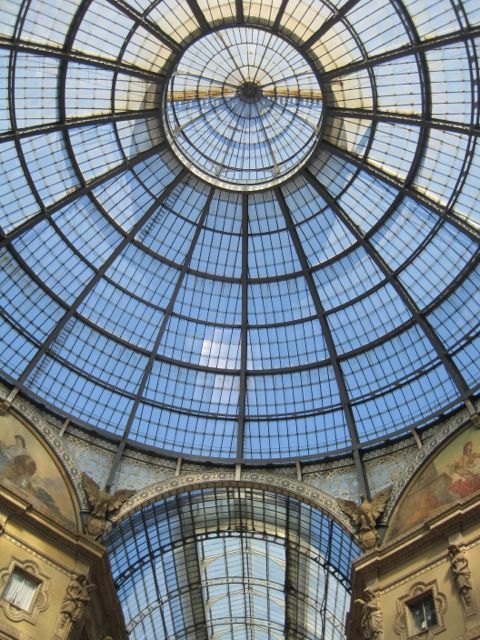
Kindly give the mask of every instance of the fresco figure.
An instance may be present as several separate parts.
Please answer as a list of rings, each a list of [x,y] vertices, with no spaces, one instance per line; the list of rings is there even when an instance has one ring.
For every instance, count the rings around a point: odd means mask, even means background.
[[[34,491],[32,480],[33,475],[36,473],[37,466],[34,460],[27,450],[24,438],[17,434],[14,437],[15,443],[8,446],[2,441],[0,441],[0,475],[5,478],[13,482],[21,488],[30,491]]]
[[[480,432],[471,426],[451,440],[436,453],[431,458],[416,475],[413,481],[407,488],[391,520],[385,540],[388,541],[411,528],[422,524],[426,518],[459,500],[464,499],[480,490]]]
[[[44,447],[19,424],[12,427],[13,418],[10,418],[6,429],[1,432],[10,435],[9,440],[0,440],[0,482],[10,483],[38,501],[34,506],[42,508],[46,507],[53,516],[63,524],[70,527],[74,521],[74,512],[71,500],[67,493],[65,485],[59,473],[51,462]],[[19,431],[14,430],[17,426]]]
[[[458,495],[463,498],[480,488],[480,453],[473,452],[473,444],[470,440],[465,443],[463,448],[463,452],[459,459],[451,467],[452,472],[456,477],[450,487],[450,491]]]

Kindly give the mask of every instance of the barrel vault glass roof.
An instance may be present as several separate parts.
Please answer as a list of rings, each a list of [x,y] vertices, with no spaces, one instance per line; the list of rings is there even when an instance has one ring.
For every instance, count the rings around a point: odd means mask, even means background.
[[[359,550],[342,528],[319,511],[292,498],[264,491],[238,488],[217,488],[192,491],[160,501],[143,509],[119,524],[104,540],[110,550],[113,575],[131,639],[139,640],[146,638],[160,640],[177,638],[211,640],[295,640],[340,640],[344,637],[344,622],[350,599],[350,565]]]
[[[244,462],[317,458],[369,446],[426,423],[459,405],[478,390],[480,360],[478,344],[479,134],[479,84],[480,6],[477,0],[134,0],[11,0],[2,3],[0,26],[1,369],[4,379],[78,424],[175,455]],[[227,107],[241,120],[224,95],[217,120],[206,118],[199,91],[166,97],[165,90],[182,55],[196,39],[243,30],[246,25],[282,39],[307,61],[317,83],[317,137],[311,155],[302,164],[298,147],[278,147],[297,168],[251,192],[242,178],[227,185],[197,176],[165,137],[165,105],[201,113],[206,138],[198,142],[196,128],[172,130],[208,153],[221,148]],[[234,96],[259,105],[268,99],[294,113],[306,95],[279,89],[273,97],[245,82]],[[277,177],[270,134],[254,129],[257,158]],[[242,139],[238,139],[232,157],[250,159]],[[238,49],[235,64],[244,64]]]

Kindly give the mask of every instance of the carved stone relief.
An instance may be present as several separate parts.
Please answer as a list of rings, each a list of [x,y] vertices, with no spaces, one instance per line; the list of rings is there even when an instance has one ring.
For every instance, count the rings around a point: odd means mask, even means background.
[[[390,495],[390,486],[372,497],[370,501],[362,494],[360,505],[350,500],[338,499],[337,502],[342,510],[351,520],[356,530],[356,537],[361,547],[364,551],[368,551],[378,546],[380,538],[377,528],[377,523],[384,511]]]
[[[364,590],[364,599],[357,598],[354,604],[361,607],[360,625],[360,629],[362,640],[382,640],[383,636],[383,616],[380,601],[376,592],[368,588]]]
[[[80,622],[84,614],[86,607],[90,600],[90,592],[94,589],[94,585],[90,584],[86,576],[82,574],[72,574],[70,582],[67,587],[66,593],[61,606],[61,615],[60,628],[64,628],[68,623],[73,624]]]
[[[462,602],[465,614],[468,618],[476,614],[476,606],[474,598],[471,569],[464,551],[458,545],[452,544],[448,548],[448,557],[450,561],[451,570],[455,586]]]
[[[91,510],[85,525],[86,532],[91,537],[95,539],[99,537],[104,531],[109,518],[132,496],[136,493],[132,490],[119,490],[112,495],[103,490],[84,472],[82,475],[84,489],[86,493]]]

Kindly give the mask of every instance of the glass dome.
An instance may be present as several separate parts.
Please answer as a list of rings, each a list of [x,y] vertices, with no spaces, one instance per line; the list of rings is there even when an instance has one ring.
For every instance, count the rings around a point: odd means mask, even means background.
[[[368,447],[427,423],[464,402],[478,390],[480,360],[478,347],[479,131],[479,69],[480,7],[475,0],[452,3],[448,0],[269,0],[12,0],[4,5],[0,23],[1,137],[1,371],[4,379],[75,423],[117,439],[151,447],[171,455],[245,463],[314,459]],[[262,84],[254,74],[227,79],[252,62],[272,80]]]
[[[323,108],[321,91],[313,69],[292,44],[275,34],[258,28],[233,26],[209,33],[195,41],[182,55],[168,81],[163,108],[166,136],[179,157],[188,168],[215,186],[236,190],[256,190],[271,187],[283,181],[305,163],[315,147],[320,129]]]

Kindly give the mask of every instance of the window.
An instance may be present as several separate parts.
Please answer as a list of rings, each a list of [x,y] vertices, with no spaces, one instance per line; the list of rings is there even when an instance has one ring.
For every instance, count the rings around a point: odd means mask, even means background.
[[[412,585],[408,592],[397,600],[397,613],[394,625],[395,633],[400,636],[400,640],[430,640],[438,634],[442,633],[445,629],[444,615],[447,608],[446,594],[439,592],[437,580],[426,583],[420,581]]]
[[[40,584],[38,580],[18,569],[14,569],[8,580],[1,597],[13,605],[25,611],[30,611],[31,609]]]
[[[37,563],[32,560],[22,560],[12,557],[8,566],[0,570],[0,608],[8,619],[17,622],[23,620],[35,624],[39,614],[47,608],[49,603],[48,596],[50,577],[42,573]]]
[[[414,602],[407,603],[407,609],[409,613],[409,624],[411,635],[420,633],[437,624],[437,616],[432,592],[428,592]]]

